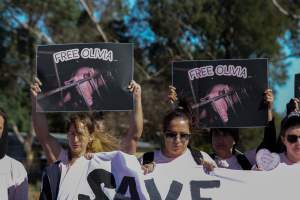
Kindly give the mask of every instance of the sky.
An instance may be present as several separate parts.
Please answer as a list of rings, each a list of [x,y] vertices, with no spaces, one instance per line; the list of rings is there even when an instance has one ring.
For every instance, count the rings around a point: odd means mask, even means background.
[[[283,86],[279,87],[280,86],[276,87],[277,92],[275,97],[274,106],[275,111],[280,113],[283,114],[285,113],[285,106],[288,101],[292,98],[294,97],[294,75],[300,73],[300,57],[298,58],[292,58],[288,60],[292,63],[291,64],[288,69],[288,78]]]

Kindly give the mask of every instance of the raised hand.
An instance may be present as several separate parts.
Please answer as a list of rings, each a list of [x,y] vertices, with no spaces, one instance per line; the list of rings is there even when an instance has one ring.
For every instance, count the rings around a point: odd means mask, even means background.
[[[34,80],[33,84],[32,82],[30,86],[31,90],[31,94],[35,97],[41,92],[40,86],[42,86],[42,84],[40,80],[36,77],[35,76]]]
[[[128,88],[128,90],[133,93],[134,99],[137,100],[141,98],[141,86],[133,80],[129,83]]]
[[[288,116],[289,114],[290,113],[295,111],[299,111],[299,99],[297,98],[293,98],[286,104],[287,114]]]
[[[169,88],[167,99],[169,103],[173,104],[174,103],[178,100],[177,96],[176,89],[174,86],[170,85]]]
[[[264,102],[267,104],[268,108],[268,121],[272,121],[273,115],[272,109],[273,109],[274,96],[272,90],[270,89],[268,89],[264,91]]]

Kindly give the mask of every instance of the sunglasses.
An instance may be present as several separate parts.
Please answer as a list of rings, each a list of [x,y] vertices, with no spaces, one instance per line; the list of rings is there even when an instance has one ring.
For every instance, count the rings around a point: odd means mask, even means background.
[[[287,135],[287,141],[290,143],[295,143],[299,140],[297,139],[300,139],[300,136],[294,135]]]
[[[178,135],[180,139],[183,143],[184,142],[190,139],[191,135],[190,133],[180,132],[176,133],[178,132],[168,131],[164,134],[166,138],[167,139],[169,139],[176,140],[177,138]]]

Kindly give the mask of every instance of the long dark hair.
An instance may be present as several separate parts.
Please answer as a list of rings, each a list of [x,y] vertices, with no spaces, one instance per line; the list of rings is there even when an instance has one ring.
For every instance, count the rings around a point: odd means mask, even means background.
[[[163,132],[165,132],[167,131],[171,121],[176,118],[181,118],[187,121],[188,121],[190,130],[191,128],[191,120],[189,112],[185,109],[181,107],[179,107],[174,110],[170,112],[164,117],[163,122]]]
[[[1,159],[6,155],[7,151],[8,141],[7,142],[8,138],[7,121],[7,115],[5,111],[3,110],[5,109],[0,108],[0,116],[3,117],[4,121],[3,127],[3,131],[2,135],[0,139],[0,159]]]

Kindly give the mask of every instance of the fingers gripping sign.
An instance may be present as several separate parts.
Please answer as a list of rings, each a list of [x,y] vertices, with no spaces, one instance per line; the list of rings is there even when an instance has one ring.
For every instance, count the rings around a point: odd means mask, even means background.
[[[168,102],[173,104],[174,103],[178,100],[177,96],[176,89],[174,86],[170,85],[169,88],[169,92],[167,97],[168,101]]]
[[[141,98],[141,86],[133,80],[129,83],[128,88],[128,90],[132,93],[133,93],[134,98],[136,99]]]
[[[35,76],[34,80],[33,84],[32,82],[30,86],[31,88],[31,92],[34,97],[36,97],[38,94],[39,92],[40,94],[41,90],[40,86],[42,86],[42,84],[40,80],[36,77]]]

